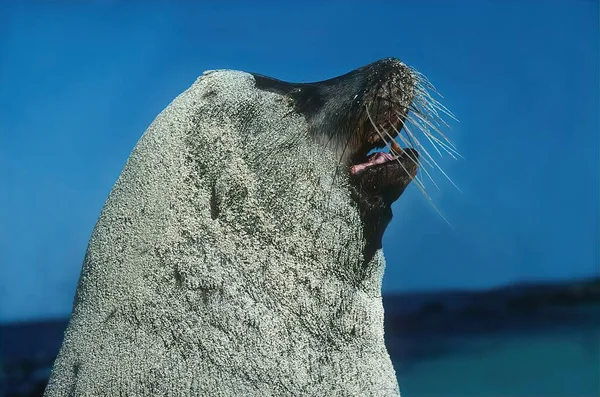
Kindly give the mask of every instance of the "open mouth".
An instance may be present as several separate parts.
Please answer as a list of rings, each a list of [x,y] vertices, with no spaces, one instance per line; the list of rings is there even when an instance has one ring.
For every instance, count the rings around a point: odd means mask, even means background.
[[[357,139],[353,143],[354,152],[349,158],[349,171],[354,181],[363,179],[362,173],[378,173],[383,170],[388,170],[380,177],[390,178],[389,172],[396,172],[408,178],[400,178],[402,182],[408,184],[415,177],[418,166],[418,152],[411,148],[402,148],[396,139],[401,139],[405,143],[409,143],[400,135],[404,124],[405,115],[397,112],[390,116],[390,110],[385,108],[372,117],[367,108],[363,121],[363,128],[356,135]],[[387,185],[386,181],[382,180],[380,185]]]
[[[419,154],[414,148],[392,148],[389,152],[381,151],[375,152],[368,156],[366,161],[355,164],[350,167],[350,180],[353,184],[359,190],[362,197],[370,196],[372,200],[376,196],[382,199],[389,204],[395,201],[403,192],[410,183],[416,176],[419,163]]]
[[[391,140],[390,152],[383,151],[371,151],[372,153],[368,155],[366,161],[355,164],[350,167],[350,173],[353,175],[357,175],[369,168],[375,167],[379,165],[384,165],[387,163],[397,162],[402,164],[405,156],[417,163],[418,155],[412,148],[410,154],[401,148],[395,140]]]

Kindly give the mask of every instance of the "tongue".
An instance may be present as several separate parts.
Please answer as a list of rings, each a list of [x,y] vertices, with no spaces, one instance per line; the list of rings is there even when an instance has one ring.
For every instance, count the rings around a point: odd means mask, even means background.
[[[367,162],[351,166],[351,173],[356,174],[361,171],[371,166],[384,163],[388,161],[391,161],[397,158],[389,153],[378,152],[369,157]]]

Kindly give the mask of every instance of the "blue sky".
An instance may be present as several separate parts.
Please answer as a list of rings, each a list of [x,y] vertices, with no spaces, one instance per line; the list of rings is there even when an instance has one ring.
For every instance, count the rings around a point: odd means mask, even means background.
[[[462,189],[462,194],[439,174],[440,191],[430,186],[432,199],[454,227],[450,229],[412,185],[394,208],[395,216],[383,240],[388,263],[383,292],[446,288],[484,288],[520,281],[586,277],[599,272],[599,96],[600,78],[598,1],[389,1],[301,2],[282,4],[240,2],[206,6],[183,2],[171,4],[123,2],[24,2],[0,5],[0,199],[0,321],[68,315],[87,242],[101,207],[136,141],[159,112],[206,69],[228,68],[258,72],[285,80],[312,81],[335,76],[382,57],[395,56],[425,73],[445,96],[443,101],[461,120],[448,131],[466,160],[442,160],[444,168]]]

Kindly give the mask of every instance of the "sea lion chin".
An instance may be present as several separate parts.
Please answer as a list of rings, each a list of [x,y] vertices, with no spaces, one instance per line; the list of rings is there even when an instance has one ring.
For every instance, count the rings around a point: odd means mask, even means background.
[[[158,115],[137,143],[103,207],[87,248],[69,324],[46,391],[47,396],[88,395],[209,395],[221,396],[342,395],[398,396],[399,390],[394,370],[384,342],[381,285],[385,264],[380,239],[391,217],[391,206],[415,176],[418,164],[416,150],[393,143],[419,93],[418,75],[396,59],[385,59],[334,79],[316,83],[287,83],[259,75],[234,71],[208,71]],[[391,152],[369,152],[389,146]]]

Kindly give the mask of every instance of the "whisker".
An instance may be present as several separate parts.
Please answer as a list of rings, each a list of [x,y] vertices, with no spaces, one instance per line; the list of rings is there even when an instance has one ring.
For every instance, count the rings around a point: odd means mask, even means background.
[[[377,126],[373,120],[367,108],[367,115],[371,123],[375,130],[387,146],[389,144],[388,143],[383,135],[379,130]],[[418,182],[414,184],[424,193],[422,194],[426,194],[425,189],[425,187],[421,185],[420,181],[416,181]],[[402,163],[402,162],[398,161],[398,162],[407,174],[407,175],[411,175]]]
[[[423,170],[428,177],[436,188],[439,190],[439,187],[431,175],[427,170],[427,168],[422,166],[418,161],[411,156],[407,156],[418,166],[418,170]],[[406,142],[406,138],[404,138],[400,133],[398,136],[404,144],[408,146]],[[429,166],[433,168],[433,167],[426,158],[422,157],[421,159],[425,161]]]
[[[433,158],[425,148],[419,142],[419,146],[420,144],[422,150],[427,154],[430,159],[436,166],[439,170],[452,184],[458,191],[462,193],[462,191],[454,182],[445,172],[442,168]],[[404,125],[406,131],[409,132],[405,124],[405,127]]]
[[[437,165],[434,160],[430,153],[427,150],[407,126],[405,123],[404,128],[405,132],[406,131],[407,135],[412,136],[415,141],[416,141],[418,146],[426,155],[433,163]],[[422,159],[427,161],[430,166],[434,169],[433,165],[426,160],[426,156],[422,156]]]
[[[451,111],[450,111],[444,106],[432,97],[428,91],[417,90],[418,95],[416,97],[417,102],[422,105],[435,115],[440,120],[445,123],[444,119],[439,115],[438,111],[442,112],[456,121],[458,121]]]
[[[454,145],[449,138],[448,138],[435,126],[428,120],[420,114],[415,112],[413,112],[415,116],[416,117],[426,124],[447,141],[449,145],[450,145],[455,149]]]
[[[383,97],[379,97],[380,99],[388,102],[395,106],[401,107],[409,111],[414,114],[420,119],[428,125],[442,137],[454,150],[456,155],[462,157],[456,150],[456,148],[449,138],[448,138],[432,123],[434,122],[439,125],[436,120],[436,116],[429,113],[430,112],[420,110],[413,106],[407,106],[400,103],[396,101]],[[441,121],[448,126],[443,120]]]
[[[421,125],[419,122],[410,117],[411,115],[405,119],[410,122],[421,131],[432,144],[436,149],[441,156],[442,156],[441,152],[437,148],[436,144],[438,145],[447,153],[455,160],[458,158],[456,156],[460,157],[464,159],[464,157],[454,149],[450,147],[445,143],[440,140],[434,135],[429,132],[426,126]]]
[[[446,107],[434,98],[429,92],[430,90],[439,96],[439,97],[444,98],[443,96],[425,75],[413,68],[409,67],[412,72],[417,78],[417,84],[415,85],[415,89],[421,92],[428,97],[430,101],[434,103],[449,116],[458,122],[459,121],[451,111]]]
[[[422,126],[417,123],[412,119],[408,116],[405,120],[405,122],[408,121],[412,123],[417,129],[421,131],[431,144],[433,148],[437,151],[437,152],[442,158],[442,154],[438,148],[434,143]]]
[[[419,173],[419,171],[424,167],[420,167],[418,162],[414,157],[407,153],[406,152],[407,157],[417,166],[417,173]],[[390,140],[394,141],[395,140],[388,131],[383,128],[382,129],[390,139]],[[415,176],[415,177],[421,184],[425,189],[425,186],[422,180],[422,175],[419,179],[419,175]],[[427,175],[431,180],[434,184],[437,188],[437,186],[425,168],[425,171]],[[397,132],[396,129],[393,124],[391,124],[392,128]],[[398,157],[395,160],[400,163],[401,163]],[[399,134],[398,135],[402,141],[403,137]],[[402,142],[406,145],[405,141]],[[401,153],[397,153],[398,156]],[[381,124],[380,127],[382,127]]]

